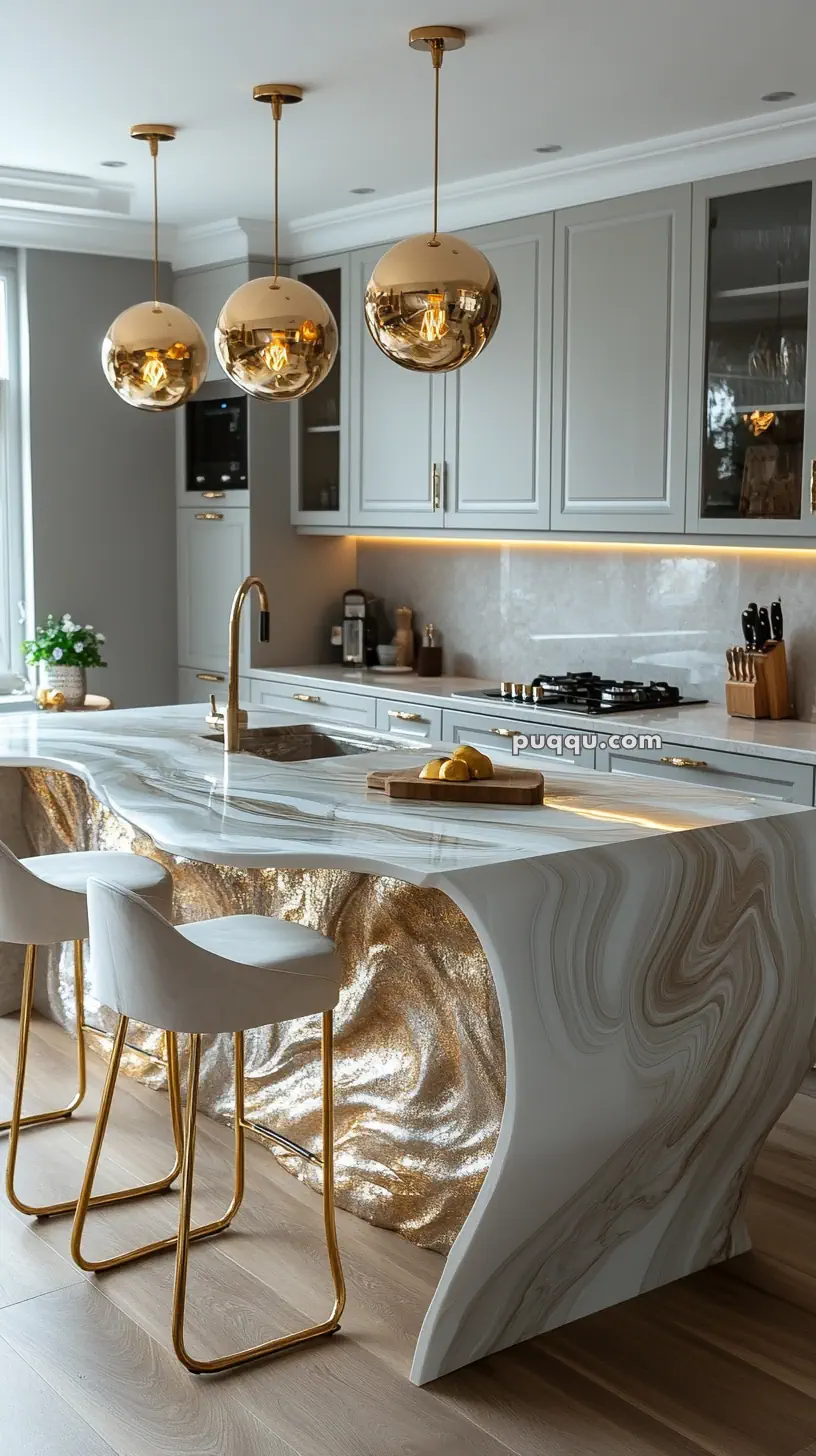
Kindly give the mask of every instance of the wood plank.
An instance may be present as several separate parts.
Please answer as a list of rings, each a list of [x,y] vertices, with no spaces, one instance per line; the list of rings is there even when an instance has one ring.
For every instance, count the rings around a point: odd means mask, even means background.
[[[80,1282],[82,1278],[80,1270],[69,1260],[39,1241],[22,1218],[17,1217],[5,1201],[0,1206],[0,1308]]]
[[[0,1425],[4,1456],[111,1456],[112,1449],[12,1348],[5,1340],[0,1339]]]
[[[87,1281],[80,1286],[50,1294],[0,1312],[0,1334],[93,1430],[121,1456],[246,1456],[294,1456],[295,1449],[246,1410],[239,1397],[239,1388],[195,1379]]]

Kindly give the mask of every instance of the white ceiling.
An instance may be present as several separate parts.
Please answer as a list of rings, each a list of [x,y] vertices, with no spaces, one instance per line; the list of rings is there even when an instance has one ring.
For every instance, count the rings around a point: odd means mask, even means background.
[[[797,93],[793,107],[816,102],[816,4],[811,0],[565,0],[320,0],[142,0],[135,8],[109,0],[7,0],[0,21],[0,167],[72,174],[131,189],[130,216],[147,219],[151,206],[148,151],[128,138],[131,122],[157,120],[179,124],[180,138],[161,152],[160,199],[164,221],[188,226],[228,217],[267,218],[271,211],[271,126],[269,110],[251,103],[252,84],[273,79],[300,83],[308,90],[303,105],[286,111],[282,127],[281,205],[286,219],[300,219],[355,204],[350,188],[373,186],[376,202],[425,187],[430,183],[432,79],[430,61],[406,46],[409,26],[441,20],[467,27],[468,47],[446,58],[442,87],[442,177],[451,183],[542,163],[534,148],[558,141],[566,158],[780,110],[762,105],[761,94],[783,88]],[[108,157],[127,161],[127,170],[111,171],[99,166]]]

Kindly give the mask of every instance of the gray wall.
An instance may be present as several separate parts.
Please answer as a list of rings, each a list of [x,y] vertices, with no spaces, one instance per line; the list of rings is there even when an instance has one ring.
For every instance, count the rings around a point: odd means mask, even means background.
[[[119,707],[171,702],[176,698],[176,590],[173,418],[147,414],[121,403],[107,383],[100,364],[100,344],[111,322],[125,307],[152,296],[152,265],[144,261],[31,250],[27,255],[27,287],[29,323],[34,584],[37,621],[68,610],[81,625],[87,622],[106,634],[108,670],[91,673],[90,689],[109,695]],[[170,297],[170,270],[164,270],[163,293]]]
[[[664,679],[679,684],[688,694],[724,702],[725,646],[741,641],[740,614],[750,599],[764,604],[780,595],[785,616],[785,636],[799,717],[816,722],[816,553],[618,546],[370,543],[358,538],[358,578],[360,586],[383,598],[389,609],[405,603],[415,610],[417,628],[430,620],[442,631],[445,671],[526,681],[543,671],[589,670],[621,677]]]

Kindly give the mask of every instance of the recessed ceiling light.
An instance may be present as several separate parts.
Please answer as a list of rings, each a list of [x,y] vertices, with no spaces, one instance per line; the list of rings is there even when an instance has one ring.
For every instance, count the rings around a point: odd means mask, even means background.
[[[796,93],[789,90],[778,90],[769,92],[761,97],[762,102],[773,103],[784,102],[795,98]]]
[[[351,194],[356,195],[366,195],[374,193],[375,189],[373,187],[363,186],[361,187],[355,187],[350,190]]]
[[[547,155],[562,152],[562,146],[559,144],[547,144],[547,145],[536,147],[535,150],[538,153]]]
[[[103,160],[100,164],[102,167],[114,169],[123,168],[128,164],[121,160]]]

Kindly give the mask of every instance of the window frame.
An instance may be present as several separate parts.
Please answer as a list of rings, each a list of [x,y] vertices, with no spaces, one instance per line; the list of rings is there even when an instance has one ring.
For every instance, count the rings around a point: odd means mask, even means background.
[[[26,634],[27,621],[23,620],[27,596],[26,567],[25,498],[23,435],[23,382],[24,364],[21,297],[23,282],[20,261],[16,252],[0,248],[0,277],[5,291],[8,378],[0,377],[0,697],[21,689],[31,678],[22,658],[21,645]],[[3,642],[8,644],[7,655],[3,650]]]

